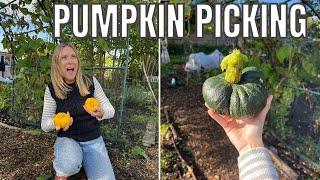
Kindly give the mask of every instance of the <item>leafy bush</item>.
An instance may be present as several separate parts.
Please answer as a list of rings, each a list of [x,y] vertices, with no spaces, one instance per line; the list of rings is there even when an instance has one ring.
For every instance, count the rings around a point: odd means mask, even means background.
[[[14,79],[15,84],[14,89],[14,94],[16,94],[15,98],[14,103],[13,111],[16,119],[22,119],[28,121],[28,124],[39,125],[41,117],[43,102],[43,98],[45,90],[45,83],[49,82],[50,76],[50,59],[46,56],[42,56],[41,59],[39,67],[35,67],[31,64],[36,62],[29,59],[25,59],[18,62],[18,72]]]
[[[265,77],[266,84],[271,93],[274,97],[270,111],[269,119],[266,123],[266,131],[274,131],[276,135],[300,152],[304,154],[313,160],[317,161],[319,157],[319,151],[316,150],[312,151],[310,149],[317,149],[319,143],[317,138],[310,138],[313,131],[318,131],[314,127],[318,126],[314,122],[316,118],[302,116],[293,118],[292,114],[294,103],[302,94],[307,94],[309,98],[304,98],[310,111],[308,114],[315,113],[317,108],[319,108],[318,104],[319,100],[315,100],[316,95],[310,92],[310,90],[317,93],[320,85],[319,77],[320,71],[320,61],[318,61],[319,54],[320,43],[316,41],[310,41],[303,39],[290,39],[285,42],[280,39],[254,39],[254,40],[245,44],[243,48],[248,52],[250,61],[249,60],[249,65],[260,68]],[[311,129],[303,135],[299,130],[303,128]],[[300,108],[298,113],[306,113]]]
[[[11,106],[10,99],[11,90],[10,85],[5,85],[0,83],[0,110],[4,110],[4,111],[8,110]]]
[[[174,69],[171,63],[167,64],[161,64],[161,75],[162,77],[166,75],[171,74],[174,72]]]
[[[148,92],[147,88],[137,82],[132,82],[134,83],[128,86],[126,95],[125,100],[127,105],[130,106],[144,106],[151,103],[153,101],[152,97]]]

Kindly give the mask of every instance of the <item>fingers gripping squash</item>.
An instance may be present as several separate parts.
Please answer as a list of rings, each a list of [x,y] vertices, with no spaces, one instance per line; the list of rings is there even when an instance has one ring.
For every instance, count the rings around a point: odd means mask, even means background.
[[[229,115],[236,118],[243,117],[250,117],[254,116],[262,110],[266,103],[267,93],[263,83],[264,78],[262,73],[258,69],[254,67],[248,67],[243,69],[245,61],[247,61],[247,57],[236,50],[237,55],[232,55],[235,51],[224,59],[221,64],[221,68],[226,71],[216,76],[209,78],[204,82],[203,87],[203,96],[205,101],[209,107],[213,109],[217,113],[225,115]]]

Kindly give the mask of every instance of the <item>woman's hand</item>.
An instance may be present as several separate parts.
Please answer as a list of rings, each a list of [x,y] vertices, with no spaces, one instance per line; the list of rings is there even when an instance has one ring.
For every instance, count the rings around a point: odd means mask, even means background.
[[[97,111],[92,111],[88,110],[84,105],[83,107],[87,113],[88,112],[91,116],[98,118],[102,118],[104,114],[103,110],[100,108],[100,106],[95,110]]]
[[[233,145],[235,146],[238,151],[240,155],[249,150],[253,148],[261,147],[265,146],[263,144],[262,137],[263,127],[265,120],[267,114],[270,108],[273,96],[269,94],[266,105],[262,111],[255,117],[251,118],[239,119],[234,119],[228,116],[220,115],[216,113],[212,110],[206,105],[209,109],[208,110],[208,114],[222,126]]]
[[[73,119],[74,118],[70,117],[70,122],[69,125],[68,125],[64,128],[59,127],[61,126],[55,126],[56,131],[60,131],[58,130],[63,129],[63,131],[67,131],[69,127],[73,124]],[[69,112],[66,113],[70,116],[70,114]],[[55,116],[54,114],[53,117]]]

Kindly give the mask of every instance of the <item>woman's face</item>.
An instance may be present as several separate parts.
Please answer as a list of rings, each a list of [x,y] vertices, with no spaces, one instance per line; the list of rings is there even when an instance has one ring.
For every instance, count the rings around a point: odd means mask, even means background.
[[[66,83],[70,84],[75,82],[76,75],[78,70],[78,65],[79,67],[78,60],[76,54],[72,48],[68,46],[67,46],[63,48],[60,53],[60,57],[59,66],[61,70],[61,74],[63,78]]]

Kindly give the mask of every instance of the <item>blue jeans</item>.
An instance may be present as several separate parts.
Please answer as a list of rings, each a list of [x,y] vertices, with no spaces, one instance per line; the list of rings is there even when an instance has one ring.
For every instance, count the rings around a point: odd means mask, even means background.
[[[75,174],[79,172],[82,165],[83,165],[88,179],[91,180],[114,180],[115,178],[112,166],[102,137],[101,136],[98,138],[90,141],[84,142],[78,142],[70,138],[64,137],[58,137],[55,143],[54,148],[54,154],[55,158],[53,164],[54,168],[56,172],[56,176],[61,176],[68,177]]]

